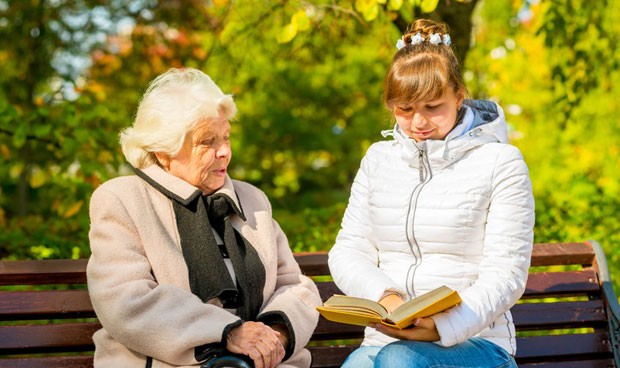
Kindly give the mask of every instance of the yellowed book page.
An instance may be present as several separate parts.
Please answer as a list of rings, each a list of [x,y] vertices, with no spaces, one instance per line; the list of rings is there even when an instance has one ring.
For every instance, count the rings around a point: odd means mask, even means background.
[[[359,312],[365,311],[381,318],[385,318],[388,316],[388,312],[383,306],[376,302],[366,299],[341,295],[334,295],[327,300],[323,305],[325,308],[336,309],[346,311]]]
[[[418,318],[427,317],[443,311],[451,307],[460,303],[461,299],[457,292],[447,287],[442,286],[407,302],[395,310],[390,316],[389,321],[394,323],[399,328],[405,328],[411,325],[414,319]]]
[[[321,307],[317,307],[317,309],[324,318],[330,321],[354,325],[367,326],[370,322],[379,323],[382,321],[382,318],[378,316],[374,316],[366,313],[344,312],[339,310],[335,310],[328,308]]]

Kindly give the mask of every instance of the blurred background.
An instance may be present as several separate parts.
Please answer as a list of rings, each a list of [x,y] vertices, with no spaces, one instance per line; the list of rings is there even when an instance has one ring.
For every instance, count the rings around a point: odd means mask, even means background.
[[[604,247],[617,288],[620,271],[620,232],[619,109],[620,53],[616,52],[620,33],[620,2],[605,0],[338,0],[309,1],[291,0],[0,0],[0,259],[88,258],[88,202],[93,189],[109,178],[130,173],[118,145],[118,131],[131,124],[139,98],[150,80],[170,67],[192,66],[208,73],[225,92],[234,94],[240,114],[233,123],[231,176],[251,182],[266,192],[294,251],[328,250],[333,244],[359,162],[368,146],[381,138],[380,131],[393,126],[393,119],[381,103],[382,81],[402,31],[417,16],[447,21],[464,68],[464,76],[472,97],[497,101],[505,109],[512,143],[521,149],[529,166],[536,200],[535,242],[598,240]]]

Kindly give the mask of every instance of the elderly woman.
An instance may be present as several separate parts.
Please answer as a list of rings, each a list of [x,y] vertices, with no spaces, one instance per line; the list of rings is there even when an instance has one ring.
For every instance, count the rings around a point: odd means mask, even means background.
[[[315,307],[322,302],[312,280],[302,275],[289,248],[285,235],[272,217],[271,207],[264,193],[250,184],[230,179],[226,170],[231,158],[229,121],[237,111],[231,95],[225,95],[207,75],[196,69],[170,69],[151,83],[139,106],[134,124],[121,133],[121,144],[126,158],[135,169],[135,175],[116,178],[101,185],[93,194],[90,205],[91,229],[89,234],[92,253],[87,270],[90,297],[103,328],[94,334],[96,367],[171,367],[200,366],[231,354],[245,358],[257,367],[309,367],[311,358],[305,347],[319,319]]]

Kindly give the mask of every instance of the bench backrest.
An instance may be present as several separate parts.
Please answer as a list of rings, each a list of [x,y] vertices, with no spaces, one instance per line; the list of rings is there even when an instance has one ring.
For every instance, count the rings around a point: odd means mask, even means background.
[[[565,366],[586,367],[615,367],[614,350],[619,351],[617,337],[620,329],[615,312],[618,303],[608,278],[606,263],[597,260],[597,244],[593,242],[571,243],[535,244],[527,289],[520,302],[512,310],[518,334],[517,361],[521,367],[546,362],[545,367]],[[85,286],[85,272],[86,260],[49,260],[45,261],[0,261],[0,367],[92,367],[92,335],[100,326],[95,317]],[[339,367],[347,355],[358,346],[363,334],[363,328],[329,322],[321,318],[309,347],[313,355],[313,367]],[[330,279],[326,252],[295,254],[303,272],[314,279],[324,300],[333,294],[340,292]],[[57,290],[36,290],[39,285],[54,285]]]

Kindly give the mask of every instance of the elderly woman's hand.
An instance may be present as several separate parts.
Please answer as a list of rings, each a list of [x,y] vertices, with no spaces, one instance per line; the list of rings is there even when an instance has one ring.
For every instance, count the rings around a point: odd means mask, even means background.
[[[260,322],[245,322],[240,326],[235,328],[230,331],[227,337],[227,349],[232,352],[247,355],[253,360],[256,368],[271,368],[275,367],[281,362],[285,355],[285,350],[280,339],[280,333]]]

